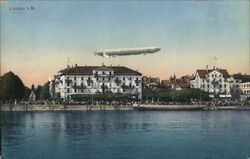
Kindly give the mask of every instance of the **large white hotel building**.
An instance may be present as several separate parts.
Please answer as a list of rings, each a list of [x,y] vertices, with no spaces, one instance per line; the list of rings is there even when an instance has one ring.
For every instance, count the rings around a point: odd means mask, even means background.
[[[76,66],[74,67],[68,67],[58,72],[54,80],[55,92],[60,94],[60,98],[65,99],[63,100],[71,99],[71,96],[77,94],[93,94],[112,93],[116,93],[129,94],[133,95],[136,99],[141,99],[142,95],[142,74],[137,71],[128,68],[123,66]]]

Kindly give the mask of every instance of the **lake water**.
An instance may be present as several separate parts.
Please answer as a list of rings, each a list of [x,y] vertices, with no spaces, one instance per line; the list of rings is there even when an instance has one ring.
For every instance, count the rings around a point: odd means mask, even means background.
[[[246,159],[250,154],[250,111],[74,111],[69,112],[2,112],[3,124],[2,139],[4,159],[89,159],[113,159],[205,159]]]

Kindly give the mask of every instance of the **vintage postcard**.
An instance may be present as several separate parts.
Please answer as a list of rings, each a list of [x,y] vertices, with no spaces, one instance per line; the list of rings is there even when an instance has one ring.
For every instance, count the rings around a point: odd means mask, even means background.
[[[0,0],[0,34],[0,109],[0,159],[121,159],[250,159],[250,0],[221,1],[217,0],[205,1],[183,0],[179,1],[169,0],[144,1],[136,0],[107,1],[75,0]]]

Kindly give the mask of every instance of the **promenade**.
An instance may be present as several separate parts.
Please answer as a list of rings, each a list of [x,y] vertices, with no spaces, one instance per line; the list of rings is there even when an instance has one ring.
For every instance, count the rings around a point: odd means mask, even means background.
[[[199,105],[184,105],[186,104],[178,105],[164,105],[152,104],[134,105],[130,104],[126,105],[90,105],[70,104],[31,104],[27,105],[17,104],[16,105],[12,104],[5,104],[1,106],[1,111],[5,112],[6,111],[80,111],[101,110],[167,110],[189,110],[187,111],[196,110],[250,110],[250,106],[249,105],[243,106],[219,106]]]
[[[53,105],[47,104],[40,104],[26,105],[22,105],[18,104],[14,105],[6,104],[7,105],[2,105],[1,111],[40,111],[79,111],[98,110],[133,110],[133,106],[131,105],[72,105],[54,104]]]

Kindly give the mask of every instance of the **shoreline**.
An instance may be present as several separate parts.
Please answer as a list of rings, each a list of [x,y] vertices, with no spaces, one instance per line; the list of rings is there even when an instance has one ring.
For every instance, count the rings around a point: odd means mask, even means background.
[[[116,105],[93,105],[95,106],[89,105],[72,105],[54,104],[52,105],[48,104],[46,105],[42,104],[24,105],[16,104],[18,105],[13,105],[7,104],[9,105],[4,105],[1,107],[1,111],[3,112],[20,111],[82,111],[101,110],[133,110],[133,106],[131,105],[124,105],[120,106]]]
[[[38,104],[24,105],[18,104],[14,105],[10,104],[4,104],[0,107],[2,112],[29,111],[88,111],[95,110],[93,111],[114,110],[149,110],[170,111],[179,111],[177,110],[186,111],[194,111],[201,110],[205,111],[222,110],[250,110],[250,106],[217,106],[197,105],[142,105],[138,106],[128,105],[73,105],[67,104],[69,105],[57,104]]]

